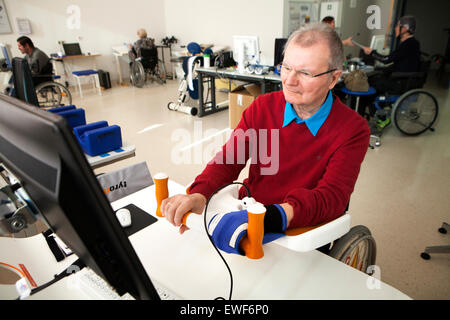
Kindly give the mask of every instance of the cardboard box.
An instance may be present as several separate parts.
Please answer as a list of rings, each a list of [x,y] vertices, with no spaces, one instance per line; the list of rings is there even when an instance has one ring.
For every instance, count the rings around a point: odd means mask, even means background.
[[[261,89],[259,85],[255,84],[245,84],[237,87],[229,93],[229,126],[231,129],[235,129],[239,122],[242,116],[243,111],[261,94]]]

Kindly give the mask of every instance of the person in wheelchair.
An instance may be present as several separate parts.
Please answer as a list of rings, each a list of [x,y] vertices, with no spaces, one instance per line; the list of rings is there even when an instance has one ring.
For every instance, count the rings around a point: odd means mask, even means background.
[[[241,120],[229,139],[189,187],[186,195],[175,195],[164,200],[161,205],[162,213],[171,224],[180,228],[180,233],[184,233],[188,228],[182,224],[182,217],[188,212],[201,214],[209,197],[222,186],[237,180],[241,172],[246,166],[247,160],[252,159],[248,175],[244,182],[254,199],[266,207],[263,244],[272,241],[284,235],[287,229],[316,225],[334,220],[345,212],[369,144],[370,133],[367,121],[341,102],[331,91],[341,77],[344,58],[342,41],[334,30],[324,23],[312,23],[293,33],[287,41],[281,70],[282,90],[261,95],[244,111]],[[243,210],[223,214],[211,219],[209,229],[215,246],[228,253],[241,254],[240,241],[246,232],[247,211]],[[243,186],[239,191],[239,199],[249,196]],[[261,149],[270,155],[270,159],[261,159]]]
[[[48,81],[52,81],[52,73],[53,67],[50,58],[41,50],[35,46],[30,38],[25,36],[22,36],[17,39],[17,43],[19,51],[23,54],[25,54],[25,58],[30,66],[34,86],[36,87],[40,84]]]
[[[414,16],[404,16],[399,19],[395,28],[395,35],[399,38],[400,42],[399,47],[388,55],[380,55],[377,51],[367,47],[363,47],[364,53],[385,64],[394,63],[389,67],[383,69],[381,74],[375,75],[369,79],[369,84],[375,88],[377,92],[383,94],[387,92],[398,92],[401,90],[401,86],[398,81],[391,76],[393,72],[399,72],[403,73],[414,72],[418,72],[420,68],[420,60],[421,56],[420,49],[420,43],[414,36],[416,29],[416,20]]]
[[[158,57],[157,48],[154,43],[154,39],[148,38],[145,29],[138,29],[138,35],[140,38],[133,46],[129,45],[130,69],[130,79],[132,84],[137,87],[142,87],[147,79],[147,75],[156,78],[157,81],[162,84],[166,82],[166,76],[165,67],[161,60]]]
[[[135,61],[136,58],[142,57],[142,48],[150,49],[155,48],[155,43],[154,39],[148,37],[147,34],[146,30],[142,28],[141,28],[137,30],[137,35],[139,39],[134,43],[134,45],[129,44],[128,46],[129,50],[129,57],[131,62]]]

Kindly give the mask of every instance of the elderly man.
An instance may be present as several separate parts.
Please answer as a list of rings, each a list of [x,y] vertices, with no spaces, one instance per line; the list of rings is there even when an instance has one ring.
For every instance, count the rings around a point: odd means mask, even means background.
[[[266,213],[264,223],[265,243],[283,235],[287,228],[315,225],[333,220],[343,214],[348,203],[368,147],[370,134],[367,121],[330,93],[341,75],[344,57],[342,43],[335,31],[324,23],[309,25],[293,33],[287,41],[281,72],[283,90],[259,96],[244,112],[240,122],[227,143],[189,187],[189,195],[177,195],[167,199],[162,204],[162,212],[173,225],[180,226],[181,233],[187,229],[181,223],[183,215],[189,211],[200,213],[204,210],[206,200],[218,187],[236,180],[246,163],[238,160],[242,155],[236,145],[245,141],[245,160],[252,156],[248,179],[244,180],[255,200],[266,206]],[[210,223],[214,230],[209,230],[216,246],[225,252],[243,254],[238,245],[246,232],[247,213],[245,210],[213,217]],[[256,145],[270,151],[272,160],[280,162],[275,165],[264,159],[256,159],[250,148]],[[264,136],[266,145],[254,141],[255,135],[245,133],[251,132],[269,133]],[[239,193],[240,198],[246,196],[246,190],[242,188]],[[274,166],[278,170],[264,170]]]

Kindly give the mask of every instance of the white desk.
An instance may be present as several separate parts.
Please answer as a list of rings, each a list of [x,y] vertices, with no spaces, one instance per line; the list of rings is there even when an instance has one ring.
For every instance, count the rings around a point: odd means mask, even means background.
[[[120,46],[113,46],[112,48],[113,54],[115,58],[117,70],[119,75],[119,85],[122,85],[123,83],[123,78],[120,66],[120,57],[124,56],[128,56],[128,48],[124,45]]]
[[[384,299],[409,299],[409,297],[387,284],[380,282],[379,288],[369,289],[374,280],[365,274],[317,251],[298,253],[274,244],[266,244],[264,248],[265,256],[259,260],[251,260],[242,256],[224,254],[232,271],[234,280],[233,299],[254,299],[258,300],[269,299]],[[203,299],[208,300],[220,297],[228,298],[230,283],[227,269],[203,232],[189,231],[182,235],[178,235],[178,229],[169,224],[166,220],[161,219],[155,223],[131,236],[130,240],[150,277],[182,297],[188,299]],[[115,210],[132,202],[153,215],[156,209],[154,191],[154,185],[116,201],[112,205]],[[31,297],[35,299],[84,299],[83,293],[73,289],[68,291],[68,285],[75,274]],[[169,180],[170,195],[184,193],[185,188]],[[36,263],[44,264],[43,259],[36,256]]]

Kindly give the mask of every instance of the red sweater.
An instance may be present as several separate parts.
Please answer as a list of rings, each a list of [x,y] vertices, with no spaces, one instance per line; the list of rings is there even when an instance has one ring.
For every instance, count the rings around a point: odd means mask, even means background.
[[[361,165],[369,145],[370,131],[366,120],[341,102],[337,97],[333,95],[333,104],[329,115],[314,137],[304,123],[298,124],[294,121],[283,128],[285,101],[282,91],[260,95],[244,112],[241,120],[228,141],[188,189],[190,193],[202,193],[207,199],[214,190],[223,185],[236,180],[250,155],[252,155],[248,178],[243,181],[249,188],[252,196],[255,200],[264,204],[279,204],[287,202],[294,207],[294,216],[289,227],[311,226],[330,221],[342,215],[348,203],[359,173]],[[245,145],[245,159],[238,145]],[[240,189],[240,198],[246,196],[245,188]],[[266,136],[268,143],[263,143]],[[263,149],[267,144],[267,152]]]

